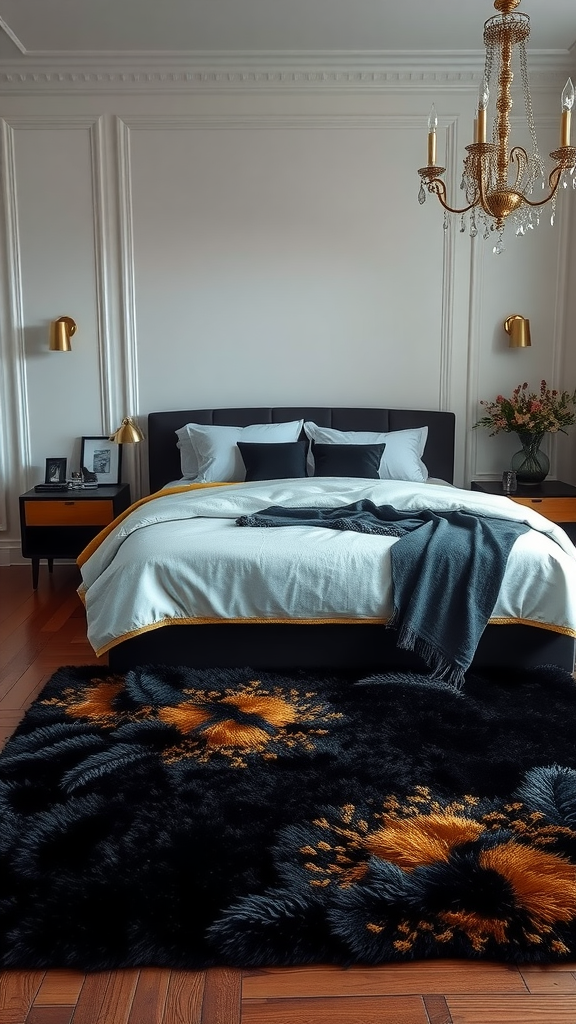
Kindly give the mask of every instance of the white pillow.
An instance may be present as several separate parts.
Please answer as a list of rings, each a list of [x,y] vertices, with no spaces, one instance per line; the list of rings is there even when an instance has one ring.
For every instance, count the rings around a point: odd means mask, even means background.
[[[196,451],[188,434],[188,426],[195,426],[195,424],[190,424],[182,427],[175,431],[178,438],[177,446],[180,450],[180,457],[182,477],[190,480],[195,479],[198,474],[198,463]]]
[[[240,452],[237,446],[237,441],[272,443],[292,442],[298,440],[303,426],[303,419],[289,422],[253,424],[243,427],[220,425],[209,425],[190,423],[176,431],[181,455],[181,467],[183,477],[200,482],[232,482],[244,480],[246,471]]]
[[[320,426],[308,420],[304,424],[305,435],[311,440],[325,444],[374,444],[385,443],[385,448],[380,465],[379,474],[381,479],[407,480],[417,482],[425,482],[428,477],[428,469],[421,459],[428,435],[428,426],[380,433],[372,431],[344,431]],[[310,473],[313,474],[313,459],[310,448],[309,457]]]

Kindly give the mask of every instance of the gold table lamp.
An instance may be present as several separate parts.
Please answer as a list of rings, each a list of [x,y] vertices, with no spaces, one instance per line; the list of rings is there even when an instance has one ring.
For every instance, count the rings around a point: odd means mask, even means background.
[[[131,417],[124,417],[120,426],[115,432],[111,434],[109,440],[118,444],[133,443],[138,443],[144,440],[144,435],[138,425],[134,423]]]

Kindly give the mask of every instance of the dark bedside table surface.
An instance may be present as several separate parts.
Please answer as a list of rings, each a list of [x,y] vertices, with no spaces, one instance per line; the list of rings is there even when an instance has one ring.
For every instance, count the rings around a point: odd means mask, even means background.
[[[56,500],[63,501],[74,500],[105,499],[116,498],[124,492],[129,493],[129,484],[123,483],[116,485],[99,485],[95,488],[70,488],[65,491],[45,491],[37,492],[33,488],[22,494],[20,498],[43,500]]]
[[[557,480],[546,480],[536,485],[524,485],[518,484],[517,491],[511,494],[511,498],[552,498],[559,497],[576,498],[576,486]],[[504,494],[501,481],[472,481],[470,489],[492,494]]]

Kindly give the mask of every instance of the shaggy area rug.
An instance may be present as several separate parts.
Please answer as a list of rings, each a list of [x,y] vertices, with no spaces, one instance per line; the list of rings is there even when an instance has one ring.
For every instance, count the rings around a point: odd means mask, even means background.
[[[90,970],[149,965],[197,969],[215,965],[377,964],[415,959],[450,957],[545,963],[576,957],[576,684],[567,672],[551,667],[478,676],[469,673],[461,691],[412,673],[381,675],[357,679],[300,675],[142,667],[122,677],[88,666],[59,669],[28,713],[0,759],[0,966],[21,968],[68,967]]]

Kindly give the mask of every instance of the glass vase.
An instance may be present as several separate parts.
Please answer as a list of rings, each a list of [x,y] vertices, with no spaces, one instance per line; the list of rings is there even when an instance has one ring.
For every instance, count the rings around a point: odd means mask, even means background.
[[[527,485],[535,485],[541,483],[546,477],[550,468],[549,458],[540,448],[544,435],[544,433],[519,432],[518,436],[522,446],[521,450],[512,456],[511,468],[516,474],[518,484]]]

